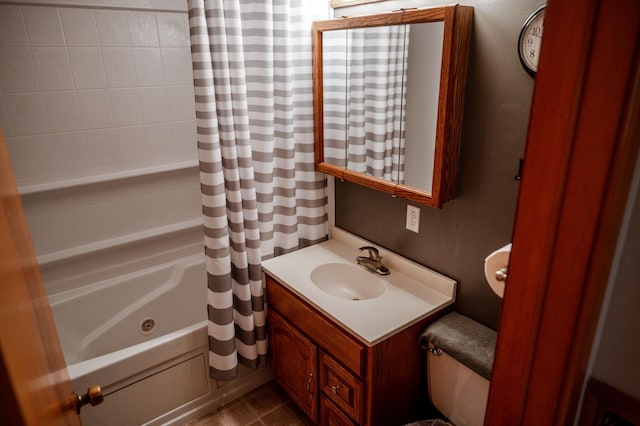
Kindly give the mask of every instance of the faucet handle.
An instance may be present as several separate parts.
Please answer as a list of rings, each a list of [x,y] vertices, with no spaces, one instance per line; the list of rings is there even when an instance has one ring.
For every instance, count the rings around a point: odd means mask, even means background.
[[[371,259],[379,259],[380,257],[378,249],[372,246],[364,246],[359,248],[360,251],[367,250]]]

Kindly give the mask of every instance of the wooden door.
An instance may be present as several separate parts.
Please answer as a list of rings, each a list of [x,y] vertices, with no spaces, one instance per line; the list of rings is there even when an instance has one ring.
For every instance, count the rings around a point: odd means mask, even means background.
[[[522,179],[517,208],[509,273],[502,310],[485,425],[536,425],[573,424],[597,322],[640,143],[640,2],[636,0],[585,0],[581,2],[548,0],[539,71],[536,78]]]
[[[298,405],[313,421],[317,423],[318,403],[317,391],[318,387],[317,360],[317,347],[294,328],[282,317],[272,309],[269,313],[269,333],[271,357],[271,371],[274,378]]]
[[[73,401],[73,392],[50,308],[41,277],[4,141],[0,132],[0,416],[3,424],[16,425],[80,425]]]

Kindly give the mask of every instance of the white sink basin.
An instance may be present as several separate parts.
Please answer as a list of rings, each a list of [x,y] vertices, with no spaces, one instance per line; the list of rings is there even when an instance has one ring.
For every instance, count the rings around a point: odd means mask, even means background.
[[[311,271],[311,280],[315,286],[327,293],[340,298],[354,301],[371,299],[376,298],[384,294],[386,290],[385,281],[370,272],[359,266],[343,263],[323,263]]]

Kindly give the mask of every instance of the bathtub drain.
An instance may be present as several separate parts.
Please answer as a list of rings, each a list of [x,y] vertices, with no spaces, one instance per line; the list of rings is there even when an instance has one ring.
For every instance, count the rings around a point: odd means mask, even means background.
[[[155,330],[156,326],[156,321],[152,318],[146,318],[148,319],[144,319],[141,323],[140,328],[141,333],[146,335],[151,333]]]

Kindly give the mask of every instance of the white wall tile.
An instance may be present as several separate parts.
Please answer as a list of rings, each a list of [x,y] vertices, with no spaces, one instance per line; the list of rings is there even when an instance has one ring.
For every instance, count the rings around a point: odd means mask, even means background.
[[[183,16],[184,26],[186,34],[186,43],[189,47],[190,45],[190,35],[189,22],[189,18],[188,13],[184,13]]]
[[[133,53],[135,64],[137,81],[139,86],[159,86],[165,84],[161,52],[159,48],[133,48]]]
[[[57,167],[50,137],[49,135],[37,135],[24,137],[14,138],[15,149],[18,156],[18,160],[24,177],[32,177],[57,173]]]
[[[144,126],[134,126],[130,127],[116,128],[116,137],[122,163],[131,163],[140,162],[149,159],[148,150],[146,142],[146,134]]]
[[[165,87],[150,87],[148,88],[140,88],[140,93],[143,116],[144,122],[148,124],[153,123],[165,122],[170,121],[170,115],[167,100],[166,91]]]
[[[32,52],[35,64],[36,72],[41,90],[69,90],[74,88],[72,72],[67,53],[66,48],[62,47],[47,47],[43,48],[33,48]]]
[[[56,232],[58,239],[52,236],[51,239],[55,241],[57,249],[62,249],[87,244],[98,241],[104,237],[104,231],[100,220],[96,219],[102,216],[99,206],[89,206],[84,208],[73,209],[62,212],[63,217],[59,219],[60,229]]]
[[[5,142],[6,146],[9,156],[11,164],[12,169],[16,180],[23,178],[23,175],[19,159],[19,155],[16,148],[15,142],[13,138],[5,138]]]
[[[80,112],[75,92],[73,91],[65,91],[63,92],[46,92],[42,93],[43,104],[48,127],[50,132],[65,132],[78,130],[82,130],[82,124]]]
[[[190,120],[195,119],[195,99],[193,87],[189,85],[183,85],[181,86],[170,86],[166,87],[169,108],[171,120],[177,121]]]
[[[194,119],[193,121],[176,122],[172,122],[174,152],[176,156],[190,156],[197,157],[197,138],[196,123]]]
[[[25,24],[22,15],[21,9],[19,6],[11,5],[0,5],[0,46],[29,46]]]
[[[108,203],[103,206],[103,220],[102,224],[106,237],[111,238],[127,234],[133,232],[139,231],[146,228],[143,216],[145,215],[138,209],[140,208],[138,198],[131,198],[126,200],[112,203]]]
[[[51,223],[56,223],[50,220],[50,215],[27,215],[27,219],[32,241],[37,255],[49,252],[53,242],[46,237],[49,233],[48,228],[51,228]]]
[[[62,26],[57,7],[46,7],[24,6],[22,10],[26,26],[28,36],[31,46],[65,46]]]
[[[179,13],[166,13],[158,13],[157,16],[158,29],[160,37],[160,42],[161,46],[188,46],[188,30],[183,15]]]
[[[114,123],[111,108],[108,91],[104,89],[98,90],[85,90],[77,92],[78,100],[84,129],[94,129],[111,127]]]
[[[164,214],[166,222],[183,221],[199,217],[201,213],[200,207],[201,203],[200,196],[200,192],[197,187],[189,186],[174,189],[157,194],[160,204],[164,206]]]
[[[174,151],[177,156],[190,156],[197,157],[198,153],[197,143],[197,125],[195,120],[190,121],[172,122],[172,126],[174,141]]]
[[[13,133],[11,129],[11,121],[9,118],[3,97],[0,94],[0,129],[5,138],[13,136]]]
[[[107,88],[107,82],[101,49],[97,47],[80,47],[76,48],[68,48],[68,52],[75,85],[76,89],[90,89]]]
[[[77,209],[70,209],[43,214],[36,214],[28,218],[30,228],[36,249],[38,255],[46,254],[73,247],[90,243],[102,238],[104,233],[101,221],[95,219],[101,215],[97,207],[90,206]]]
[[[32,58],[30,48],[0,48],[0,92],[5,93],[35,91],[39,90],[35,67]]]
[[[167,85],[188,84],[193,84],[193,78],[190,49],[186,47],[180,47],[178,48],[162,48],[162,56],[164,71],[165,81]]]
[[[146,128],[146,137],[148,148],[150,158],[156,159],[170,157],[174,157],[172,128],[171,123],[161,123],[163,124],[147,125]]]
[[[102,51],[106,75],[109,87],[115,88],[120,87],[135,87],[137,84],[135,66],[131,48],[104,48]]]
[[[71,133],[60,133],[51,135],[51,141],[59,172],[67,172],[81,170],[87,170],[90,166],[90,162],[85,140],[84,132],[75,132]]]
[[[141,106],[140,105],[140,100],[137,88],[120,88],[118,89],[110,89],[109,92],[114,120],[114,124],[118,126],[123,126],[141,124],[143,123]]]
[[[66,43],[67,46],[100,46],[94,12],[92,9],[69,8],[61,8],[60,10]]]
[[[96,10],[95,14],[101,46],[130,46],[131,42],[128,29],[126,13],[124,11],[112,10]]]
[[[132,46],[159,46],[159,38],[156,20],[155,12],[137,11],[133,11],[127,13],[128,25]]]
[[[46,133],[48,129],[40,93],[22,93],[20,94],[10,94],[4,95],[5,104],[7,111],[8,117],[12,124],[11,126],[13,135],[19,136],[28,135],[34,135]]]
[[[89,156],[92,167],[110,167],[120,165],[120,155],[114,129],[105,129],[103,130],[87,131],[85,134],[86,143]]]

